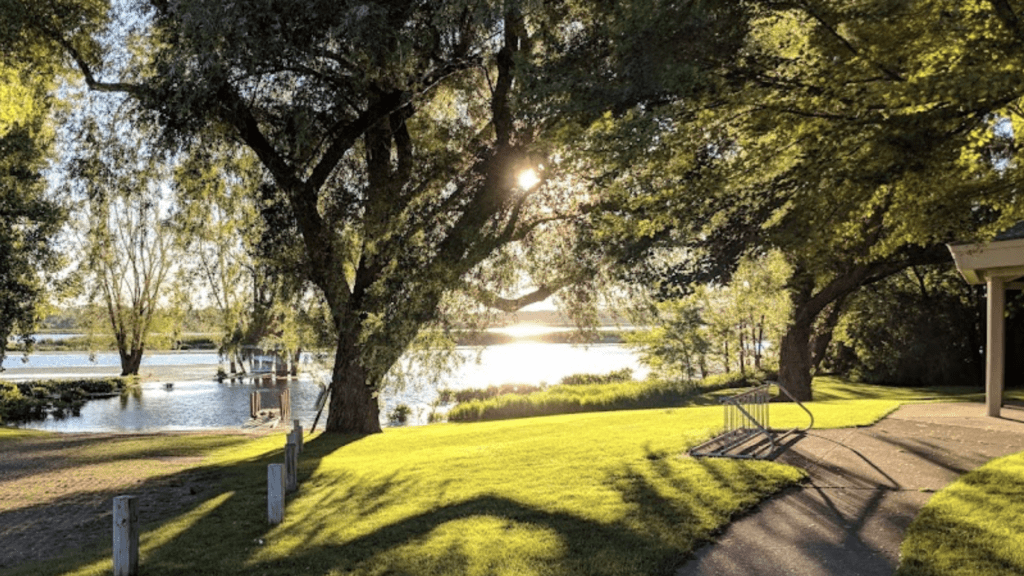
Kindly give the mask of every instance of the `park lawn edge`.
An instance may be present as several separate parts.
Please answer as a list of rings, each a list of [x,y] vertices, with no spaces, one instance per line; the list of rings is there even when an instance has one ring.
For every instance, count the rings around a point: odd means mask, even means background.
[[[936,493],[921,510],[908,528],[901,546],[901,559],[896,576],[1010,576],[1024,573],[1024,451],[993,460],[961,476],[958,480]]]
[[[265,521],[266,463],[280,460],[283,436],[275,435],[210,454],[202,466],[219,474],[222,486],[199,505],[157,525],[144,525],[142,558],[148,574],[173,574],[202,568],[203,573],[375,574],[388,571],[422,574],[494,573],[499,562],[515,568],[517,574],[575,573],[598,574],[666,573],[738,517],[751,511],[766,498],[804,479],[802,470],[773,463],[682,459],[677,456],[709,435],[720,422],[720,406],[574,414],[515,420],[394,429],[366,438],[319,435],[309,438],[311,455],[303,456],[299,474],[305,481],[281,527],[268,528]],[[519,449],[512,462],[487,463],[487,455],[507,452],[525,436],[553,436],[567,444],[579,444],[588,422],[608,426],[619,435],[657,419],[662,419],[613,458],[582,492],[614,491],[575,509],[549,494],[567,480],[531,476],[527,492],[514,490],[524,474],[509,475],[508,470],[538,468],[546,454],[555,469],[564,454],[557,440],[553,452]],[[818,427],[867,426],[904,404],[926,396],[918,391],[885,388],[877,397],[851,401],[857,384],[822,381],[825,400],[812,403]],[[420,492],[434,493],[452,477],[428,481],[439,459],[443,468],[467,474],[476,462],[482,473],[465,494],[415,502],[407,511],[374,519],[375,514],[395,505],[389,493],[397,485],[421,485]],[[55,561],[16,567],[10,574],[106,574],[111,570],[109,543],[100,549],[67,554]],[[352,508],[352,496],[374,511],[354,532],[303,529],[327,509],[344,518],[365,518],[365,510]],[[714,513],[700,510],[701,524],[678,535],[689,517],[680,507],[691,493]],[[799,426],[806,417],[794,405],[773,405],[773,424]],[[458,536],[468,530],[483,534],[492,541],[513,536],[514,546],[498,561],[485,541]],[[190,564],[181,562],[182,552],[202,548],[226,528],[234,536]],[[378,462],[382,454],[420,455],[389,467]],[[730,483],[732,479],[745,479],[719,493],[702,489],[702,482]],[[395,540],[396,526],[417,532],[413,542]],[[599,533],[596,549],[574,533]],[[338,549],[359,561],[337,565]],[[628,556],[633,549],[651,550],[645,559]],[[551,542],[569,542],[568,551],[551,549]],[[585,450],[578,462],[590,463],[598,460]],[[349,492],[345,499],[332,495],[343,487]],[[463,550],[454,566],[450,550]],[[665,429],[684,432],[666,440]],[[643,564],[644,572],[623,568]],[[544,571],[552,562],[560,571]],[[555,557],[536,557],[541,550]],[[608,558],[607,548],[620,555]]]

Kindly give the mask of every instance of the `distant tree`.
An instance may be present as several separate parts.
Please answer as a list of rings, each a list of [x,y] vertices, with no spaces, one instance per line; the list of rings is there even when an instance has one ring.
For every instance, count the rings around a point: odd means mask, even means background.
[[[685,380],[691,380],[696,377],[703,378],[708,375],[707,354],[710,349],[707,326],[701,315],[703,310],[696,298],[689,298],[661,303],[658,307],[658,325],[649,329],[632,332],[625,335],[626,343],[639,352],[641,361],[662,377],[681,377]]]
[[[168,173],[162,173],[156,154],[143,142],[127,139],[138,133],[128,129],[113,115],[108,126],[87,122],[77,157],[71,161],[75,171],[67,184],[78,204],[77,215],[82,251],[79,269],[85,294],[103,309],[104,322],[111,333],[120,357],[122,376],[137,375],[156,320],[160,318],[160,308],[172,306],[169,290],[174,266],[180,264],[182,253],[169,217],[171,203]]]
[[[750,368],[760,370],[767,367],[763,361],[767,353],[777,362],[777,346],[789,320],[789,301],[783,289],[791,271],[780,253],[774,252],[759,259],[745,258],[739,264],[731,284],[727,286],[699,286],[688,296],[658,303],[653,328],[627,334],[627,342],[640,351],[642,361],[663,374],[681,374],[685,378],[693,378],[698,369],[701,379],[714,372],[731,372],[734,367],[743,372]]]
[[[231,374],[244,369],[241,354],[253,310],[256,270],[253,247],[261,229],[256,197],[251,190],[259,186],[262,175],[254,158],[246,156],[219,140],[206,139],[191,147],[175,168],[174,179],[179,193],[175,221],[183,243],[187,243],[189,256],[183,264],[188,283],[204,294],[218,314],[217,328],[221,333],[219,353],[229,361]]]
[[[911,386],[946,385],[980,385],[984,379],[984,359],[982,353],[984,342],[984,293],[965,283],[951,264],[929,267],[912,267],[868,287],[852,296],[838,325],[830,361],[833,367],[864,381]]]

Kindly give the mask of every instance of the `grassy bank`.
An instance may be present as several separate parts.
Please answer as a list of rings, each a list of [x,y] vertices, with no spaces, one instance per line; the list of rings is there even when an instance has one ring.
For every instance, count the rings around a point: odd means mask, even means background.
[[[280,461],[283,438],[278,435],[211,452],[203,466],[207,473],[221,479],[220,486],[170,520],[144,525],[141,556],[145,574],[391,574],[442,575],[486,574],[619,575],[668,573],[703,540],[768,495],[802,478],[798,470],[774,463],[698,460],[677,457],[688,447],[704,439],[721,423],[721,407],[701,407],[579,414],[468,424],[449,424],[397,429],[365,438],[322,435],[309,440],[300,464],[301,490],[290,498],[284,525],[272,528],[265,525],[266,463]],[[821,426],[869,424],[895,408],[899,402],[883,398],[818,401],[812,407]],[[10,574],[108,574],[111,568],[108,534],[101,534],[95,547],[57,561],[16,567]],[[777,424],[800,424],[803,416],[795,406],[780,406],[772,412]]]
[[[563,384],[543,388],[529,387],[513,390],[508,387],[493,387],[483,390],[465,390],[451,393],[460,402],[447,413],[450,422],[476,422],[574,413],[678,407],[717,404],[720,396],[736,393],[734,389],[757,384],[765,379],[764,373],[745,375],[735,373],[712,376],[698,382],[647,380],[640,381],[629,379],[628,372],[621,378],[608,378],[613,375],[584,377],[580,376],[568,377]],[[924,401],[979,400],[983,396],[977,387],[915,388],[875,386],[847,382],[837,377],[820,377],[814,381],[814,398],[821,401],[877,398],[892,401]]]
[[[908,530],[901,548],[901,562],[897,576],[1006,576],[1024,574],[1024,452],[995,460],[967,474],[935,495],[921,511]]]

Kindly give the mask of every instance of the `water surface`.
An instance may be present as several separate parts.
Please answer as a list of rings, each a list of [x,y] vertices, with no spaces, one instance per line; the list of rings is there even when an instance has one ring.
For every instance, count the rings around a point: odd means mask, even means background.
[[[312,375],[307,373],[295,378],[250,378],[220,382],[214,379],[218,359],[216,353],[159,353],[145,356],[142,371],[148,366],[196,367],[188,373],[207,374],[202,377],[144,383],[133,393],[114,398],[89,400],[78,415],[23,424],[27,428],[65,432],[131,432],[173,430],[195,430],[242,426],[249,418],[249,396],[254,391],[262,391],[265,399],[286,389],[290,390],[293,414],[308,428],[315,416],[314,405],[320,390]],[[638,378],[645,374],[634,353],[621,345],[607,344],[578,347],[572,345],[524,342],[486,347],[481,350],[459,349],[467,360],[453,375],[437,382],[421,382],[407,390],[382,394],[382,421],[401,402],[411,407],[414,423],[424,423],[440,388],[478,388],[506,383],[554,384],[567,375],[578,373],[604,373],[630,367]],[[92,362],[86,353],[40,353],[30,355],[26,364],[10,358],[5,364],[11,368],[30,368],[45,373],[46,368],[82,369],[120,366],[117,354],[98,354]],[[323,426],[325,411],[318,426]]]

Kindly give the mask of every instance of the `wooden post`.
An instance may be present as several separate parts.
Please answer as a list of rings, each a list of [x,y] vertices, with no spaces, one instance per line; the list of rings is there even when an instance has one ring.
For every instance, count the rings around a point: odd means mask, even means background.
[[[260,394],[258,391],[253,391],[250,396],[250,409],[252,418],[257,418],[261,409],[261,405]]]
[[[291,414],[290,405],[290,390],[287,389],[280,393],[280,411],[281,409],[280,417],[282,423],[289,419]]]
[[[280,524],[283,520],[285,504],[285,472],[282,464],[269,464],[267,476],[267,504],[268,522],[272,525]]]
[[[293,492],[298,489],[297,472],[297,447],[295,443],[289,441],[286,445],[285,450],[285,471],[287,486],[287,492]]]
[[[137,497],[124,495],[113,498],[113,576],[138,576],[139,552],[139,538]]]
[[[293,424],[293,432],[295,435],[295,441],[298,447],[299,455],[303,452],[304,447],[303,432],[300,420],[296,419]]]

